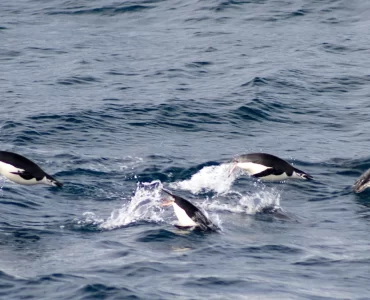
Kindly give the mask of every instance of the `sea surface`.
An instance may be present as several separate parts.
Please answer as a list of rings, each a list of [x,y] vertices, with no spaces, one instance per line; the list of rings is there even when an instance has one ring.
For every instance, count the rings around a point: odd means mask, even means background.
[[[16,152],[36,162],[46,171],[64,183],[63,189],[43,185],[23,186],[0,178],[0,299],[305,299],[370,299],[370,191],[355,195],[350,186],[370,165],[370,2],[361,0],[209,0],[170,1],[54,0],[1,0],[0,8],[0,150]],[[314,177],[313,181],[294,180],[274,183],[258,181],[241,172],[229,174],[232,157],[251,152],[267,152],[281,157]],[[216,233],[177,229],[173,209],[161,207],[162,187],[184,197],[203,210],[222,229]]]

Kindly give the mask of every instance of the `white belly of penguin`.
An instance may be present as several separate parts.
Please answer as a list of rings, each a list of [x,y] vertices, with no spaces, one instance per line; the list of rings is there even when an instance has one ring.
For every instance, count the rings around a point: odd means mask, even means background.
[[[13,174],[13,172],[21,172],[25,170],[17,168],[12,165],[2,162],[0,162],[0,173],[8,179],[16,183],[20,184],[31,185],[44,182],[45,177],[43,180],[39,181],[36,180],[36,178],[33,178],[29,180],[26,180],[20,176],[16,174]]]
[[[279,175],[270,175],[263,177],[259,177],[262,179],[268,181],[281,181],[285,180],[292,177],[287,176],[285,172]]]
[[[269,175],[265,177],[261,177],[261,179],[269,181],[282,181],[288,179],[305,179],[301,176],[297,175],[297,174],[294,170],[291,176],[288,176],[285,172],[279,175]]]
[[[197,226],[197,222],[196,224],[186,213],[182,208],[175,203],[173,203],[173,205],[174,211],[178,219],[178,226],[188,227],[193,226]]]

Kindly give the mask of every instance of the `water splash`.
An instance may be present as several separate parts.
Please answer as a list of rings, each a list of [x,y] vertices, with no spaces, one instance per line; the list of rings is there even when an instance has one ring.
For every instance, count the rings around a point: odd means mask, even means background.
[[[221,200],[214,199],[210,200],[203,204],[204,208],[210,211],[226,211],[234,213],[244,213],[253,215],[254,214],[264,212],[267,210],[272,211],[282,208],[280,207],[281,193],[276,189],[267,189],[266,187],[262,187],[262,189],[247,194],[243,194],[238,192],[231,192],[228,196],[228,200],[223,199]],[[260,187],[262,185],[257,185]]]
[[[205,167],[196,174],[189,180],[170,184],[170,186],[174,186],[189,190],[194,193],[198,193],[203,190],[215,190],[219,193],[211,198],[199,199],[194,204],[203,210],[206,216],[209,216],[213,223],[222,229],[222,220],[217,212],[226,212],[251,214],[262,213],[268,211],[273,211],[280,208],[280,203],[281,193],[275,188],[269,188],[259,182],[254,182],[253,186],[255,190],[246,194],[231,190],[231,185],[239,174],[231,174],[229,177],[230,165],[228,164],[217,166]],[[173,222],[167,220],[168,214],[160,205],[162,194],[161,190],[163,186],[161,181],[157,180],[147,183],[138,183],[135,192],[130,201],[126,203],[119,209],[114,209],[108,218],[104,220],[92,213],[84,213],[84,220],[79,221],[78,225],[95,226],[101,230],[110,230],[142,221],[158,223],[161,222],[176,223],[175,215],[171,213]]]
[[[134,223],[138,221],[144,221],[159,222],[163,221],[161,214],[162,210],[159,205],[161,198],[161,193],[162,183],[158,180],[147,183],[138,183],[136,190],[134,195],[128,203],[124,204],[122,208],[113,210],[113,211],[106,221],[102,222],[99,226],[100,229],[108,229],[108,230]]]
[[[171,188],[187,190],[195,194],[202,192],[214,191],[218,194],[200,204],[203,209],[213,211],[225,211],[239,213],[255,214],[269,210],[274,210],[280,208],[281,191],[279,189],[267,187],[264,183],[257,181],[253,182],[253,192],[242,193],[232,190],[232,185],[237,178],[243,174],[243,171],[236,169],[231,172],[232,168],[232,164],[229,163],[216,166],[208,166],[203,168],[188,180],[173,183],[169,184]],[[217,199],[221,196],[223,198]]]
[[[102,223],[104,222],[104,220],[100,218],[93,212],[87,212],[83,213],[83,219],[76,219],[74,220],[76,224],[82,228],[92,227],[97,226]]]
[[[253,193],[250,195],[243,195],[239,202],[241,206],[245,207],[245,212],[248,214],[254,214],[262,212],[266,210],[275,210],[280,208],[280,201],[281,195],[279,191],[275,189],[270,189],[268,190],[264,189]]]
[[[203,168],[198,172],[192,176],[189,180],[186,180],[170,184],[171,188],[187,190],[195,194],[202,192],[214,191],[219,194],[224,194],[228,192],[238,175],[238,172],[234,172],[230,173],[232,166],[231,164],[223,164],[216,166],[208,166]]]
[[[172,224],[176,224],[177,220],[173,211],[172,207],[168,209],[163,209],[160,205],[162,198],[162,183],[158,180],[147,183],[138,183],[135,193],[130,202],[124,204],[121,208],[113,210],[110,216],[105,221],[90,213],[84,214],[85,217],[84,224],[90,224],[98,225],[98,228],[102,230],[110,230],[142,221],[158,223],[159,222],[166,222]],[[210,218],[220,229],[222,222],[217,214],[212,213]],[[199,206],[208,217],[208,213],[204,210],[204,202]],[[167,220],[169,214],[171,221]]]

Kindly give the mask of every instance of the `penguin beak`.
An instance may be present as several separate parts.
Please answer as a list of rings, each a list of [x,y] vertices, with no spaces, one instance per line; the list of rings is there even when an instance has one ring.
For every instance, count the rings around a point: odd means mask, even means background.
[[[163,207],[172,205],[174,202],[174,200],[172,199],[163,199],[162,203],[159,205]]]
[[[60,188],[63,187],[63,183],[56,181],[52,184],[55,186]]]
[[[229,177],[230,177],[233,172],[237,167],[237,162],[235,162],[232,166],[229,172],[228,178]]]

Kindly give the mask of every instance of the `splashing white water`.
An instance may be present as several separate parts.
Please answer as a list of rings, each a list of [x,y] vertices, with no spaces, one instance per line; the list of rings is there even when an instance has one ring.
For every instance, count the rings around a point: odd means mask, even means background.
[[[262,211],[267,208],[275,209],[280,208],[280,200],[281,194],[276,190],[273,189],[268,191],[266,190],[261,190],[250,195],[246,195],[241,198],[239,202],[245,209],[246,213],[250,214],[254,214]]]
[[[86,226],[90,225],[95,226],[100,224],[104,222],[104,220],[100,218],[93,212],[87,212],[83,213],[83,215],[84,218],[80,220],[75,219],[76,224],[82,226]]]
[[[266,209],[276,209],[280,208],[280,201],[281,195],[277,188],[268,188],[259,182],[254,182],[255,191],[246,194],[234,191],[231,191],[232,184],[239,174],[234,172],[233,174],[229,175],[231,168],[230,164],[224,164],[219,166],[205,167],[197,173],[193,175],[191,179],[175,183],[171,183],[170,187],[180,188],[185,190],[189,190],[195,194],[205,190],[208,191],[212,190],[218,193],[210,199],[203,200],[199,199],[195,205],[202,209],[204,213],[210,212],[210,218],[214,224],[221,228],[222,221],[216,212],[225,212],[255,214],[263,211]],[[85,220],[81,221],[84,224],[93,225],[97,225],[99,229],[109,230],[128,225],[140,221],[157,222],[165,222],[167,217],[164,208],[160,207],[162,183],[158,180],[148,183],[138,183],[135,193],[129,202],[124,204],[121,208],[113,210],[110,216],[105,221],[91,213],[84,214]]]
[[[208,166],[203,168],[188,180],[173,183],[169,184],[171,188],[187,190],[195,194],[202,192],[214,191],[218,194],[210,200],[208,200],[201,204],[202,208],[213,211],[226,211],[238,213],[256,214],[268,208],[275,209],[280,208],[280,202],[281,194],[278,189],[268,188],[262,183],[255,181],[253,185],[256,190],[247,194],[236,192],[231,190],[232,184],[243,172],[240,170],[236,169],[232,171],[233,165],[229,163],[216,166]],[[237,203],[230,204],[230,198],[235,198],[235,194],[237,197]],[[228,196],[227,198],[220,201],[216,200],[220,196]],[[229,196],[234,195],[234,197]]]
[[[162,185],[160,181],[155,181],[148,183],[138,183],[136,190],[134,195],[129,203],[124,204],[122,208],[113,210],[113,211],[106,221],[102,222],[99,226],[99,228],[108,230],[123,226],[139,221],[151,221],[158,222],[163,221],[160,213],[161,209],[159,205],[161,198],[161,191]]]
[[[235,172],[230,173],[232,166],[231,164],[222,164],[218,166],[208,166],[203,168],[198,172],[192,176],[189,180],[186,180],[170,184],[170,187],[180,189],[191,191],[193,194],[197,194],[201,192],[215,191],[219,194],[223,194],[229,191],[232,185],[238,174]]]
[[[210,211],[227,211],[235,213],[244,213],[253,215],[254,214],[261,212],[266,209],[279,209],[281,196],[280,192],[276,189],[266,189],[266,187],[262,187],[262,189],[245,195],[238,192],[233,192],[235,200],[233,204],[229,202],[233,200],[229,200],[226,204],[224,199],[221,203],[218,199],[209,200],[205,203],[203,205],[204,208]],[[261,188],[261,185],[255,184],[255,187]]]

